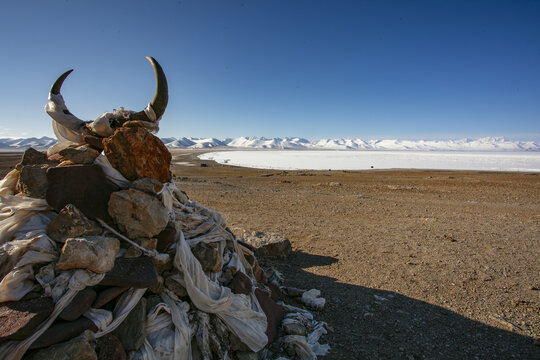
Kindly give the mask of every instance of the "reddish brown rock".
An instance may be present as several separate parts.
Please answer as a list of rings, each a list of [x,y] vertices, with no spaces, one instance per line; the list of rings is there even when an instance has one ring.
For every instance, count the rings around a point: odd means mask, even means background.
[[[232,293],[249,295],[251,293],[252,285],[252,281],[247,275],[240,271],[237,271],[232,281],[231,282],[230,287],[233,292]]]
[[[120,295],[128,289],[128,287],[109,287],[99,292],[97,296],[92,305],[93,308],[100,308],[106,304]]]
[[[49,205],[58,212],[64,208],[67,204],[72,204],[80,210],[87,216],[92,219],[99,218],[105,221],[111,221],[108,211],[108,203],[111,193],[118,190],[117,186],[107,180],[100,166],[96,165],[77,165],[51,168],[47,171],[47,180],[48,184],[46,195],[46,199]]]
[[[267,318],[267,327],[266,334],[268,338],[268,344],[272,344],[276,340],[278,336],[278,329],[285,315],[286,311],[280,306],[266,293],[256,287],[255,294],[259,303],[263,310]]]
[[[267,276],[263,269],[259,266],[258,261],[255,260],[254,263],[253,267],[253,271],[255,278],[258,283],[266,284],[267,282]]]
[[[79,292],[72,300],[63,310],[60,314],[59,317],[64,320],[68,321],[72,321],[78,318],[89,309],[96,298],[97,294],[92,288],[87,287]]]
[[[221,268],[221,259],[218,253],[212,246],[202,242],[200,242],[191,249],[194,256],[198,259],[201,264],[204,271],[207,272],[219,272]]]
[[[30,347],[30,349],[34,349],[46,347],[55,344],[71,339],[81,334],[86,330],[90,330],[95,332],[99,329],[92,321],[85,317],[81,317],[75,321],[67,322],[55,323],[44,332],[39,338],[34,341]]]
[[[163,183],[170,181],[170,174],[169,169],[172,156],[160,139],[141,127],[124,127],[116,130],[113,135],[103,140],[104,151],[111,165],[129,180],[134,180],[147,177],[155,179]]]
[[[22,340],[31,335],[35,328],[49,316],[53,309],[53,304],[50,297],[34,297],[36,298],[23,299],[16,302],[8,302],[0,304],[0,340]]]
[[[96,347],[95,350],[98,360],[126,360],[126,353],[124,348],[119,340],[116,336],[111,333],[97,339]]]
[[[164,230],[160,233],[157,236],[157,244],[156,248],[160,253],[164,253],[169,247],[175,241],[177,232],[175,226],[172,224],[168,224]]]

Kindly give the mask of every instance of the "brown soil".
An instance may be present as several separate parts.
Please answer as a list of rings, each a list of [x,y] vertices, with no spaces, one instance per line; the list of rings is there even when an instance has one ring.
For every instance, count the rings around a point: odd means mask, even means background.
[[[540,348],[534,342],[540,335],[540,174],[439,171],[273,171],[223,166],[207,161],[203,168],[194,151],[173,152],[173,162],[184,163],[173,167],[177,185],[196,201],[223,214],[230,228],[275,232],[285,235],[292,242],[293,252],[286,260],[263,264],[283,272],[288,285],[307,289],[318,288],[327,301],[325,309],[314,314],[316,318],[327,322],[334,330],[320,340],[330,344],[332,349],[326,359],[540,359]],[[20,155],[8,159],[0,156],[1,177],[18,161]]]

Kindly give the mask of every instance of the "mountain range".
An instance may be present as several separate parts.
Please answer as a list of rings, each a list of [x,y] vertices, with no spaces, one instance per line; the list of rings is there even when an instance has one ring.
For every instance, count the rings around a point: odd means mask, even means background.
[[[373,140],[351,139],[327,139],[311,140],[295,137],[278,138],[248,137],[227,138],[222,140],[214,138],[187,138],[163,137],[162,141],[170,149],[187,149],[233,148],[282,149],[353,150],[400,150],[435,151],[540,151],[540,144],[533,141],[511,141],[501,137],[487,137],[476,139],[442,140]],[[0,138],[0,151],[10,151],[23,150],[30,147],[40,150],[44,150],[56,143],[56,139],[45,137],[33,138]]]

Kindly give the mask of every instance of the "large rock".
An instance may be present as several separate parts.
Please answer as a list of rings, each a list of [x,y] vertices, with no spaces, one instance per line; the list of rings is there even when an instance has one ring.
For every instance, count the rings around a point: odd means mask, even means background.
[[[67,238],[71,238],[83,236],[88,236],[99,235],[102,231],[102,227],[95,222],[89,219],[78,209],[72,204],[67,204],[60,212],[57,217],[50,222],[47,227],[47,235],[57,242],[64,243]]]
[[[87,287],[77,293],[70,303],[63,309],[59,316],[62,320],[71,321],[75,320],[85,313],[92,305],[97,295],[95,291],[91,287]]]
[[[67,239],[63,247],[57,267],[63,270],[78,268],[87,269],[97,273],[105,273],[112,269],[114,265],[116,255],[120,248],[120,242],[116,238],[97,236],[88,236],[90,237],[72,238]]]
[[[70,166],[50,168],[47,172],[47,180],[48,184],[46,198],[49,205],[58,212],[64,208],[67,204],[73,204],[87,216],[93,219],[98,218],[107,221],[111,221],[108,211],[108,203],[111,193],[118,190],[118,187],[111,182],[107,180],[100,166],[96,165],[75,165]]]
[[[285,258],[293,251],[289,240],[285,237],[276,233],[268,233],[255,231],[249,232],[245,231],[237,238],[255,249],[255,254],[257,257],[280,258]]]
[[[36,198],[45,198],[46,193],[47,189],[47,179],[46,175],[47,171],[47,165],[25,165],[27,166],[22,166],[17,185],[17,190],[21,192],[24,196]]]
[[[147,288],[155,286],[158,284],[158,275],[152,258],[146,256],[142,256],[137,258],[117,258],[114,265],[113,269],[107,273],[99,285],[128,287],[141,288]]]
[[[89,319],[85,317],[81,317],[74,321],[68,322],[55,323],[44,332],[39,338],[34,341],[30,347],[30,349],[34,349],[46,347],[71,339],[81,334],[86,330],[90,330],[94,332],[98,331],[97,326]],[[55,359],[53,356],[47,359]]]
[[[126,351],[138,350],[143,345],[146,334],[146,299],[142,297],[135,307],[134,307],[126,318],[114,332],[120,341]]]
[[[36,298],[25,299],[15,302],[0,303],[0,341],[5,340],[22,340],[31,335],[35,328],[45,320],[49,316],[53,309],[53,303],[51,297],[34,297]]]
[[[58,154],[61,156],[63,161],[71,161],[76,164],[92,164],[97,156],[100,155],[98,151],[86,145],[84,145],[77,147],[68,147],[64,149],[60,150]]]
[[[151,238],[163,231],[167,225],[168,221],[168,211],[163,204],[157,197],[135,189],[130,189],[119,191],[112,194],[110,198],[108,207],[109,213],[114,220],[120,230],[132,239],[145,238]]]
[[[170,181],[170,174],[169,169],[171,161],[171,155],[160,139],[141,127],[124,127],[116,130],[113,135],[103,140],[104,151],[111,165],[121,173],[128,179],[133,181],[137,179],[147,177],[155,179],[163,183]]]
[[[95,340],[93,332],[87,330],[79,336],[68,341],[51,346],[45,349],[39,350],[27,357],[30,360],[70,360],[74,359],[81,360],[97,360],[95,349]]]

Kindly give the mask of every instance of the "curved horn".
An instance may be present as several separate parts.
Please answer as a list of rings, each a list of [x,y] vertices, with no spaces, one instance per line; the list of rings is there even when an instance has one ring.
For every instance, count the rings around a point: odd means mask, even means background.
[[[160,119],[164,113],[168,103],[168,86],[166,78],[162,68],[158,62],[151,56],[146,57],[150,62],[154,70],[156,77],[156,91],[153,99],[151,105],[156,115],[156,119]]]
[[[52,118],[54,120],[53,125],[53,129],[58,139],[66,139],[73,142],[79,142],[79,138],[81,133],[84,122],[72,114],[67,108],[60,91],[64,81],[73,70],[72,68],[64,73],[55,81],[50,90],[49,97],[49,102],[45,105],[45,110]]]
[[[156,89],[154,97],[150,104],[156,116],[155,120],[149,118],[144,110],[136,113],[129,114],[126,120],[141,120],[146,121],[153,122],[160,119],[164,113],[167,106],[168,100],[168,87],[166,77],[161,66],[153,57],[147,56],[146,59],[148,59],[152,66],[154,70],[156,78]]]
[[[65,72],[55,81],[50,90],[50,94],[51,93],[55,95],[59,94],[63,83],[64,81],[67,77],[73,70],[74,69],[71,69]]]

